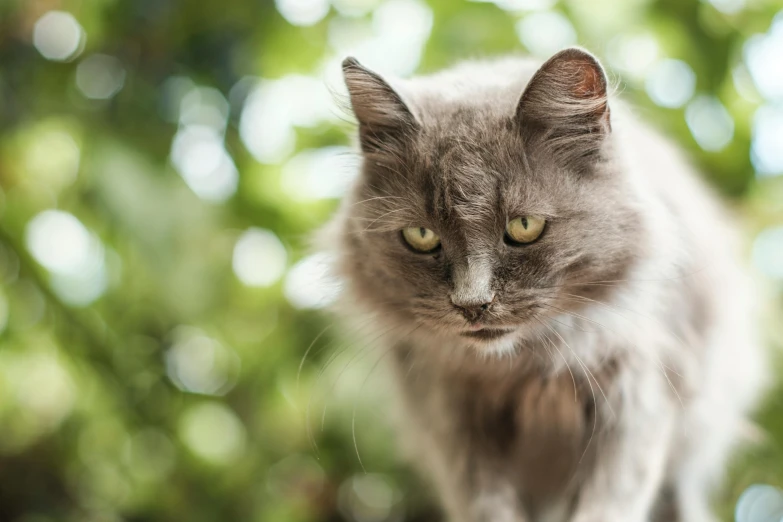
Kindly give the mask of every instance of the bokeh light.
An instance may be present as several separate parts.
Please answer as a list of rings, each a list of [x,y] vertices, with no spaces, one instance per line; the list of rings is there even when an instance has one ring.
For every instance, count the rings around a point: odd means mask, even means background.
[[[555,11],[542,11],[528,14],[518,22],[516,26],[517,34],[520,40],[533,55],[541,57],[547,57],[563,48],[577,43],[576,31],[570,21],[563,15]]]
[[[260,287],[266,287],[270,286],[279,280],[285,271],[287,260],[287,251],[276,235],[267,229],[252,228],[242,233],[234,247],[232,264],[234,272],[239,280],[247,286]]]
[[[734,66],[732,73],[732,80],[735,88],[739,96],[745,100],[754,104],[758,104],[762,99],[758,91],[745,63],[741,62]]]
[[[179,389],[188,392],[209,395],[222,396],[229,392],[235,384],[240,370],[240,360],[237,354],[217,341],[195,328],[179,327],[173,334],[173,343],[166,353],[166,365],[168,376]]]
[[[299,100],[289,96],[284,84],[270,81],[262,81],[257,88],[247,98],[240,120],[240,131],[243,142],[248,149],[259,162],[269,164],[278,163],[287,157],[294,149],[296,141],[296,135],[290,111],[292,105],[296,104]]]
[[[554,7],[558,0],[473,0],[476,1],[491,1],[502,9],[513,12],[524,11],[545,10]]]
[[[777,105],[764,105],[757,110],[753,122],[753,136],[751,148],[751,159],[758,175],[763,177],[783,174],[783,106]]]
[[[34,258],[52,274],[52,287],[66,301],[75,305],[87,305],[102,295],[106,289],[107,283],[104,248],[99,239],[88,231],[77,218],[66,212],[55,210],[46,210],[34,217],[27,226],[26,235],[27,246]]]
[[[196,195],[207,201],[218,202],[226,200],[235,193],[238,183],[239,175],[233,160],[225,148],[222,135],[210,127],[202,125],[182,126],[175,137],[171,149],[171,161],[186,183]]]
[[[33,42],[36,48],[45,59],[56,61],[67,61],[72,59],[82,52],[86,37],[84,30],[72,14],[62,11],[50,11],[41,16],[35,24],[33,34]]]
[[[694,138],[701,148],[707,151],[714,152],[720,151],[730,143],[734,133],[734,122],[726,108],[715,97],[699,96],[688,104],[685,114],[687,124]]]
[[[358,169],[358,158],[352,149],[345,147],[326,147],[319,149],[304,150],[292,158],[282,167],[282,186],[287,195],[295,201],[310,201],[319,199],[336,198],[343,196],[356,176]]]
[[[778,66],[783,56],[783,10],[775,18],[767,34],[757,34],[748,39],[744,47],[744,56],[751,75],[760,93],[769,100],[783,100],[783,67]]]
[[[666,59],[655,64],[650,71],[645,84],[647,94],[654,103],[665,108],[679,108],[686,104],[693,96],[696,84],[696,77],[691,67],[686,63],[680,60]]]
[[[64,273],[77,273],[86,265],[91,264],[92,245],[93,241],[89,233],[79,220],[72,215],[61,211],[52,210],[41,213],[32,220],[28,227],[28,247],[35,258],[45,267],[53,272]]]
[[[301,26],[310,26],[322,20],[328,13],[330,6],[329,0],[275,0],[277,8],[281,15],[291,24]]]
[[[617,36],[608,43],[607,58],[613,69],[623,74],[624,78],[635,82],[644,79],[660,54],[660,50],[656,38],[651,34],[640,34],[634,33]]]
[[[714,6],[718,10],[723,13],[731,15],[737,13],[743,9],[746,4],[746,0],[707,0],[710,5]]]
[[[31,442],[33,437],[54,429],[70,415],[74,407],[77,396],[77,390],[70,372],[66,369],[57,355],[49,351],[41,350],[24,354],[9,352],[1,354],[3,384],[8,393],[7,400],[14,400],[26,414],[26,427],[29,434],[15,434],[29,437],[25,442]],[[16,426],[17,430],[22,426]]]
[[[24,164],[26,177],[37,180],[56,192],[70,185],[76,180],[80,165],[81,155],[80,147],[71,132],[56,123],[50,124],[45,123],[35,129],[24,154]]]
[[[224,131],[227,124],[230,108],[228,102],[220,91],[211,87],[196,87],[186,80],[184,84],[185,89],[180,98],[179,117],[180,125],[184,127],[201,126],[210,128],[220,132]]]
[[[323,308],[334,302],[341,293],[341,283],[333,276],[336,259],[327,253],[319,253],[307,257],[294,265],[289,271],[285,279],[284,292],[287,299],[294,307],[304,309]]]
[[[81,61],[76,69],[76,84],[82,94],[87,98],[99,100],[108,99],[116,95],[123,88],[126,73],[120,61],[114,57],[102,54],[94,54]]]
[[[214,402],[204,402],[190,407],[183,413],[179,423],[179,434],[181,438],[192,452],[199,457],[212,464],[221,465],[228,465],[241,457],[246,445],[247,434],[244,425],[234,412],[222,403]]]
[[[379,73],[399,77],[405,77],[411,75],[419,65],[425,45],[431,33],[433,24],[433,13],[431,8],[420,0],[386,0],[375,9],[369,23],[362,20],[352,20],[337,18],[331,20],[329,25],[328,40],[334,54],[327,58],[325,68],[328,86],[335,92],[343,94],[346,89],[342,81],[340,63],[345,56],[354,56],[364,65]]]
[[[766,229],[759,234],[755,240],[753,246],[753,260],[756,267],[764,274],[776,280],[783,281],[783,226],[779,226]]]
[[[357,475],[345,481],[340,489],[339,500],[339,508],[349,520],[360,522],[380,522],[392,519],[393,514],[399,517],[401,513],[392,513],[400,498],[399,493],[387,477],[377,474],[368,474],[366,475]]]
[[[404,76],[412,74],[420,62],[424,46],[431,32],[433,23],[433,14],[431,9],[426,3],[419,0],[386,0],[373,12],[372,23],[374,37],[356,50],[355,55],[368,66],[382,73]]]

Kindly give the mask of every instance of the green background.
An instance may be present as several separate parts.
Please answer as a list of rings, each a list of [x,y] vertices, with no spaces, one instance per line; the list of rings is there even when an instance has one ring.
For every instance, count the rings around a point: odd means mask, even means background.
[[[783,345],[783,272],[783,178],[751,161],[759,110],[779,110],[783,92],[760,88],[748,62],[748,39],[769,37],[775,15],[783,28],[783,4],[778,0],[709,3],[686,0],[464,2],[460,0],[342,0],[333,2],[246,0],[2,0],[0,7],[0,520],[18,522],[71,521],[333,521],[434,520],[438,516],[426,487],[402,466],[395,452],[378,353],[360,326],[345,332],[307,296],[321,291],[298,262],[309,254],[311,237],[336,208],[340,175],[349,178],[356,158],[308,167],[316,150],[350,145],[350,118],[319,88],[325,81],[340,99],[338,60],[375,37],[378,64],[402,49],[413,53],[394,67],[401,73],[432,71],[464,58],[528,51],[541,54],[557,43],[579,42],[606,60],[614,86],[648,119],[681,144],[735,209],[746,233],[747,258],[756,266],[765,294],[766,343],[771,350]],[[717,501],[726,521],[741,490],[755,482],[783,485],[783,391],[773,391],[757,417],[765,432],[750,436],[757,444],[739,453]],[[78,49],[67,56],[48,60],[44,15],[53,10],[70,13],[82,29]],[[694,74],[680,101],[656,103],[654,72],[663,59],[681,60]],[[212,152],[184,167],[172,156],[172,143],[195,128],[203,130]],[[182,172],[206,173],[215,157],[228,162],[226,190],[191,188]],[[696,99],[707,100],[706,127],[730,132],[700,139]],[[251,133],[265,131],[285,142],[270,152]],[[770,46],[765,64],[783,69],[783,46]],[[253,119],[252,102],[272,114],[278,107],[277,119]],[[553,22],[559,39],[530,30]],[[254,248],[238,249],[242,237]],[[296,84],[291,74],[310,79]]]

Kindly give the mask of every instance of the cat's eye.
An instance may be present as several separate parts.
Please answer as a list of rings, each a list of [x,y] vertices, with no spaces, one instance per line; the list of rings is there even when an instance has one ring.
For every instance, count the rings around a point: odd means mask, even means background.
[[[506,236],[509,241],[513,243],[522,244],[532,243],[542,234],[546,222],[544,218],[533,216],[521,216],[509,221],[506,226]]]
[[[439,236],[429,229],[422,227],[410,227],[402,230],[402,236],[406,243],[413,249],[418,252],[425,253],[433,252],[439,248],[440,244],[440,240]]]

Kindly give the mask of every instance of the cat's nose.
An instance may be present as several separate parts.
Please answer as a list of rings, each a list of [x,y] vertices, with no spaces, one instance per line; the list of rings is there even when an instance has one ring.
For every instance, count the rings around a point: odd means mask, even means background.
[[[474,301],[465,301],[455,300],[452,296],[452,303],[469,322],[473,323],[477,322],[490,307],[495,298],[494,294],[490,297]]]

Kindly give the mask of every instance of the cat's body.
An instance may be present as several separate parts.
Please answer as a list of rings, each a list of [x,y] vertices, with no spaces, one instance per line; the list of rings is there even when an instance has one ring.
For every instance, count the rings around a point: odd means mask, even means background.
[[[336,220],[341,270],[357,308],[374,316],[379,336],[392,347],[404,422],[399,428],[413,457],[435,483],[450,521],[456,522],[642,522],[650,520],[709,522],[708,491],[719,480],[742,419],[758,393],[763,365],[755,337],[748,283],[737,264],[733,226],[678,152],[607,96],[604,73],[589,53],[571,49],[559,54],[542,67],[522,58],[466,64],[433,76],[390,84],[352,61],[346,61],[345,72],[365,157],[363,173]],[[507,223],[519,215],[546,218],[546,228],[528,244],[509,241]],[[399,230],[412,228],[440,239],[435,248],[423,254],[405,245]]]

